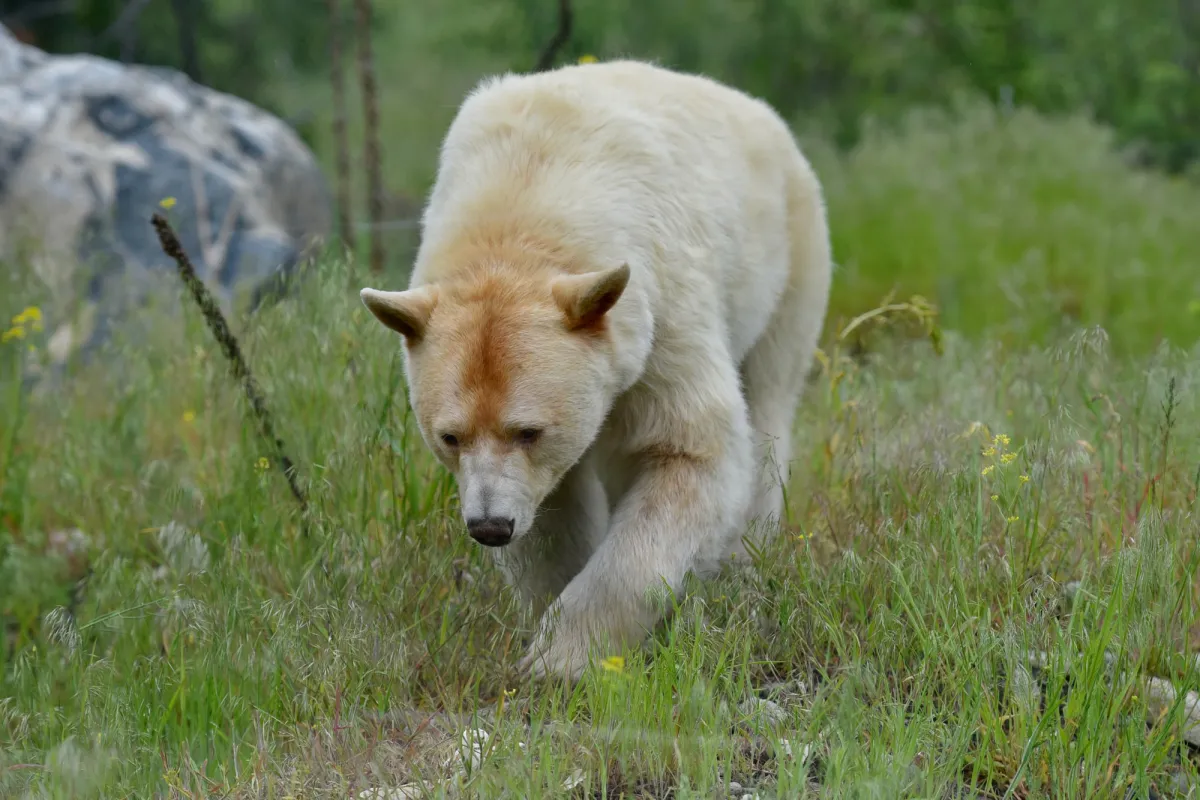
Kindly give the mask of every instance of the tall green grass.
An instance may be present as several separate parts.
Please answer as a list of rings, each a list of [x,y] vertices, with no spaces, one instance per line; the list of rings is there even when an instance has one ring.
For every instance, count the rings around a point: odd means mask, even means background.
[[[1052,121],[1020,109],[1008,113],[982,104],[966,103],[957,114],[913,113],[899,132],[874,131],[844,159],[823,153],[819,165],[828,187],[837,259],[845,270],[839,278],[837,311],[855,313],[894,285],[903,293],[924,292],[941,307],[944,324],[978,340],[1047,344],[1077,326],[1100,325],[1111,332],[1113,349],[1121,353],[1144,352],[1163,340],[1185,345],[1200,339],[1200,236],[1196,236],[1200,185],[1136,169],[1118,155],[1109,132],[1079,117]]]
[[[153,336],[113,341],[113,357],[79,369],[71,383],[48,394],[20,395],[11,376],[45,344],[45,330],[0,347],[0,620],[0,797],[325,797],[425,780],[436,797],[457,782],[474,797],[562,797],[564,782],[593,795],[712,797],[734,782],[770,796],[940,797],[965,787],[984,795],[1079,798],[1145,796],[1197,777],[1175,710],[1148,726],[1147,674],[1196,690],[1200,355],[1187,303],[1197,295],[1195,189],[1128,171],[1092,127],[1019,114],[1002,119],[976,109],[955,120],[919,119],[897,137],[875,136],[845,158],[814,148],[829,194],[839,263],[834,318],[871,308],[894,286],[937,299],[947,328],[940,357],[928,343],[872,333],[856,361],[830,329],[799,423],[788,529],[757,565],[696,586],[646,648],[589,674],[577,690],[518,682],[514,669],[531,626],[458,524],[452,482],[425,452],[407,411],[398,342],[358,304],[361,277],[336,259],[322,259],[292,295],[237,327],[313,503],[302,520],[197,312],[147,312]],[[46,300],[15,270],[0,295],[4,318]],[[479,764],[462,769],[461,736],[477,728],[491,735]]]

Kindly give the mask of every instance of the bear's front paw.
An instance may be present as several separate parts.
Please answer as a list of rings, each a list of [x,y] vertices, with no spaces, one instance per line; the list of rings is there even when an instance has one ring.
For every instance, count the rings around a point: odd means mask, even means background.
[[[556,626],[553,630],[541,632],[535,639],[520,664],[521,674],[537,679],[555,677],[571,682],[578,681],[589,664],[589,639],[585,632],[568,629],[562,626]]]
[[[580,576],[570,584],[544,614],[533,642],[521,664],[523,674],[536,678],[554,676],[572,682],[578,681],[588,667],[592,656],[605,657],[616,654],[645,635],[645,629],[633,604],[615,602],[613,594],[604,591],[605,586],[583,580]]]

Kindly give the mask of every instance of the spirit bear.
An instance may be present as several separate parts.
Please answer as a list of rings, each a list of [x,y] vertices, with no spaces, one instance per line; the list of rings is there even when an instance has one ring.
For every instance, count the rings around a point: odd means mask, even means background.
[[[785,123],[767,104],[710,79],[633,61],[617,61],[485,79],[463,102],[442,144],[437,177],[422,219],[423,235],[407,291],[361,290],[362,300],[379,321],[403,337],[410,400],[425,443],[455,476],[467,531],[492,552],[505,576],[542,618],[522,667],[533,675],[577,679],[598,649],[604,656],[641,641],[661,618],[655,590],[679,590],[687,574],[709,575],[729,556],[744,553],[746,532],[778,529],[794,417],[825,317],[831,281],[831,248],[821,185]]]

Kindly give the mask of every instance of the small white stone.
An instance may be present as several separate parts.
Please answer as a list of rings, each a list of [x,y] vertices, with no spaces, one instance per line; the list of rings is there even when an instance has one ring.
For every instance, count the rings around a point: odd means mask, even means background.
[[[359,793],[358,800],[417,800],[432,790],[428,783],[409,783],[393,789],[369,788]]]
[[[798,748],[794,748],[792,742],[787,739],[780,739],[778,746],[779,754],[784,757],[798,761],[803,763],[807,762],[816,749],[812,743],[801,743]]]
[[[582,769],[575,768],[563,782],[563,791],[570,791],[583,784],[585,780],[585,775]]]
[[[776,702],[769,700],[757,698],[750,698],[739,704],[739,713],[749,718],[761,718],[766,724],[776,725],[781,724],[787,720],[787,712]]]
[[[484,751],[489,739],[488,733],[483,728],[463,731],[458,753],[447,760],[445,767],[450,768],[455,766],[456,759],[462,767],[471,771],[477,770],[482,764]]]

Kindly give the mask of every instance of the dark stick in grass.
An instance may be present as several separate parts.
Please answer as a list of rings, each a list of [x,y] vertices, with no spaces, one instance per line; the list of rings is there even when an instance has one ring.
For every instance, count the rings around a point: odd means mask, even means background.
[[[559,11],[558,26],[552,38],[547,44],[539,56],[533,71],[538,72],[547,71],[552,67],[559,52],[566,44],[570,38],[573,26],[573,16],[570,0],[559,0]]]
[[[196,274],[193,266],[169,223],[161,214],[155,213],[152,218],[162,249],[176,263],[180,276],[198,305],[214,336],[227,357],[235,378],[240,381],[259,425],[260,434],[275,447],[277,459],[293,495],[304,513],[308,506],[306,495],[297,483],[294,464],[286,453],[282,440],[276,435],[271,417],[258,386],[242,354],[241,349],[214,298]]]
[[[350,217],[351,210],[350,187],[350,161],[347,131],[347,118],[345,94],[345,78],[343,60],[342,34],[343,30],[339,0],[327,0],[329,20],[329,45],[330,73],[334,111],[332,127],[336,154],[336,186],[338,229],[344,247],[353,250],[354,240]]]

